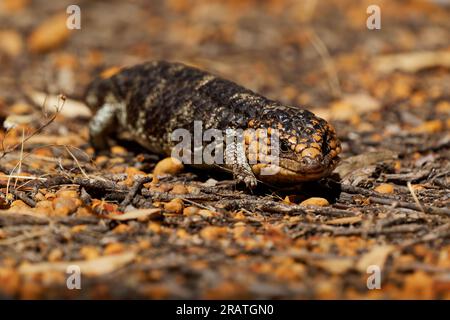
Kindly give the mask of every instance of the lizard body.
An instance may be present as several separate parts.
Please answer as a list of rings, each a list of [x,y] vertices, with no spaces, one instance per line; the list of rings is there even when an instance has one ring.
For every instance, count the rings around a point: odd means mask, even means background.
[[[238,180],[244,181],[250,188],[256,185],[257,178],[269,182],[298,182],[319,179],[331,173],[339,160],[340,143],[332,126],[309,111],[286,105],[266,98],[233,82],[220,78],[201,70],[178,63],[154,61],[124,69],[109,77],[95,79],[86,90],[85,99],[94,114],[89,126],[91,143],[96,150],[108,148],[107,140],[110,133],[127,132],[138,142],[151,151],[159,154],[170,155],[177,142],[171,136],[174,130],[182,128],[193,134],[195,121],[201,121],[202,130],[215,129],[224,133],[228,130],[243,130],[244,141],[242,149],[237,145],[226,145],[225,156],[231,157],[229,162],[219,166],[232,170]],[[279,142],[276,146],[279,159],[276,165],[276,174],[261,175],[261,169],[268,166],[255,154],[261,147],[254,140],[260,138],[260,130],[265,130],[266,137],[276,136]]]

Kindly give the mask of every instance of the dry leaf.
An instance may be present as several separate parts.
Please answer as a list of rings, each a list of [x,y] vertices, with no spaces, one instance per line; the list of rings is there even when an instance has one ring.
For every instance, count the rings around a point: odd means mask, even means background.
[[[5,31],[0,31],[0,52],[2,52],[11,57],[15,57],[19,55],[22,51],[23,47],[23,42],[22,37],[17,31],[13,30],[3,30]]]
[[[70,30],[66,26],[67,15],[65,13],[61,13],[51,17],[45,21],[35,29],[28,39],[28,46],[31,52],[40,53],[48,51],[58,47],[64,43],[68,38],[70,34]]]
[[[374,68],[378,71],[387,73],[398,70],[409,72],[415,72],[427,68],[435,67],[437,66],[450,67],[450,51],[422,51],[420,52],[413,52],[397,54],[386,55],[376,58],[373,63]]]
[[[333,103],[329,112],[328,118],[335,120],[349,120],[356,115],[360,115],[381,109],[381,103],[377,100],[371,96],[365,93],[357,93],[355,94],[349,94],[345,95],[342,99]]]
[[[342,274],[348,271],[352,268],[354,264],[354,260],[353,259],[345,258],[329,258],[331,259],[327,259],[315,261],[312,264],[325,270],[330,273],[337,275]]]
[[[127,253],[104,256],[96,259],[88,260],[61,262],[54,262],[56,263],[47,262],[32,264],[25,264],[20,266],[18,270],[20,274],[31,274],[49,272],[53,271],[60,272],[66,272],[68,267],[74,265],[79,267],[82,274],[93,276],[103,275],[114,271],[133,261],[136,255],[134,252],[125,252]]]
[[[151,219],[157,218],[161,216],[160,214],[161,210],[162,209],[154,208],[150,208],[148,209],[141,209],[135,210],[118,215],[119,214],[110,214],[106,216],[109,218],[115,220],[123,221],[141,218],[142,217],[147,217],[147,216]]]
[[[390,245],[381,245],[373,248],[367,253],[362,256],[356,265],[356,269],[361,272],[366,272],[367,268],[371,265],[378,265],[381,269],[384,265],[388,256],[391,254],[394,249],[394,247]]]
[[[56,112],[57,108],[61,106],[62,102],[58,95],[50,95],[46,93],[42,92],[35,91],[31,89],[25,89],[26,94],[35,104],[45,108],[46,111],[52,112]],[[66,98],[66,99],[62,108],[59,112],[62,115],[68,118],[85,117],[90,117],[92,114],[90,110],[84,103],[71,99]]]

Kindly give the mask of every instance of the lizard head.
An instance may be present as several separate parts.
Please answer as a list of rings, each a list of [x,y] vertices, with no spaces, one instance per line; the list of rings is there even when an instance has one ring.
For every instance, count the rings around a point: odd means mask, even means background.
[[[338,154],[342,151],[334,129],[329,123],[306,110],[302,110],[291,107],[277,106],[266,110],[259,120],[251,120],[248,124],[249,128],[254,128],[256,134],[244,134],[246,146],[246,153],[253,171],[260,180],[268,182],[280,182],[284,183],[317,180],[330,174],[336,166],[339,160]],[[261,143],[261,135],[266,135],[263,139],[268,144]]]

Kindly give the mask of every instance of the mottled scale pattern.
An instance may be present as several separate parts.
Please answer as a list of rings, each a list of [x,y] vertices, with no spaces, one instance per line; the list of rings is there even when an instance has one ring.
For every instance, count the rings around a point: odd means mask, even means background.
[[[184,128],[192,131],[194,120],[202,121],[204,130],[211,128],[222,130],[229,128],[247,129],[252,128],[272,128],[280,130],[282,142],[285,146],[281,159],[286,159],[285,168],[301,174],[290,176],[294,180],[309,180],[307,172],[310,167],[312,179],[316,179],[319,162],[324,175],[330,173],[337,162],[340,145],[332,126],[309,111],[292,106],[287,106],[264,97],[231,81],[226,80],[199,69],[182,64],[162,61],[154,61],[123,69],[111,77],[105,78],[100,77],[92,82],[86,92],[86,102],[95,112],[108,104],[114,105],[115,114],[115,130],[128,131],[139,142],[152,151],[169,155],[171,146],[170,135],[175,129]],[[94,137],[111,130],[95,130],[96,124],[90,125]],[[292,162],[296,162],[300,165],[292,167]],[[309,148],[310,152],[303,151]]]

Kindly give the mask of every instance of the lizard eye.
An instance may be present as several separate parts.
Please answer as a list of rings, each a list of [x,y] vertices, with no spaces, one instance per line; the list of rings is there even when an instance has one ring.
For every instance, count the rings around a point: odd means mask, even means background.
[[[280,146],[280,150],[283,152],[288,152],[290,149],[290,147],[287,141],[281,141]]]

